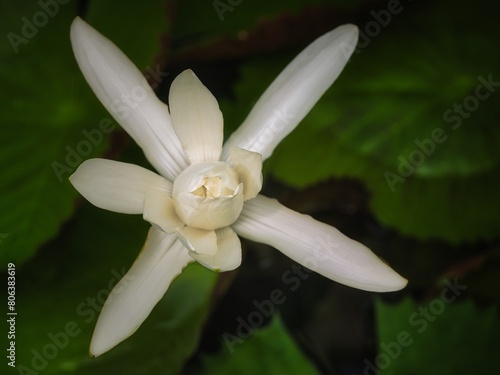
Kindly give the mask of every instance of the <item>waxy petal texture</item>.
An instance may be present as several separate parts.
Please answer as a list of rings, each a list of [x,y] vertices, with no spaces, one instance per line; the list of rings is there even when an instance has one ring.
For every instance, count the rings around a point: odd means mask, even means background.
[[[145,196],[144,205],[143,218],[159,229],[167,233],[173,233],[180,227],[184,226],[184,224],[178,216],[175,210],[174,202],[169,193],[156,189],[149,189]]]
[[[70,177],[70,181],[77,190],[91,203],[100,208],[115,212],[130,214],[143,214],[145,196],[147,191],[155,190],[166,194],[170,194],[172,190],[172,183],[155,173],[136,165],[103,159],[89,159],[81,164],[75,173]]]
[[[168,107],[159,100],[141,73],[129,59],[110,41],[78,17],[73,22],[71,28],[71,39],[74,53],[79,66],[86,80],[96,95],[109,112],[143,150],[146,156],[153,166],[165,177],[171,181],[184,169],[188,166],[189,162],[179,140],[172,127]]]
[[[312,270],[335,281],[349,286],[368,291],[385,292],[400,290],[406,286],[407,281],[393,270],[364,245],[348,238],[335,228],[315,220],[309,216],[298,213],[283,206],[276,200],[259,195],[255,198],[246,202],[239,218],[232,226],[238,235],[253,241],[270,245],[276,248],[295,261]]]
[[[349,59],[356,46],[358,35],[358,28],[353,25],[343,25],[320,37],[300,53],[282,72],[273,82],[260,98],[251,111],[241,126],[235,131],[224,145],[222,160],[229,160],[229,154],[231,147],[238,147],[262,154],[264,160],[270,156],[277,145],[295,128],[337,78]]]
[[[150,313],[153,308],[163,296],[171,283],[192,260],[185,248],[178,240],[176,235],[169,235],[152,227],[149,232],[145,245],[139,256],[125,276],[119,281],[110,294],[99,316],[93,335],[90,350],[91,356],[99,356],[127,338],[135,332]]]
[[[185,246],[187,250],[196,254],[209,255],[214,255],[217,251],[217,238],[216,234],[214,230],[204,230],[191,227],[183,227],[185,228],[180,228],[177,232],[180,242]]]
[[[204,266],[214,271],[219,272],[230,271],[236,269],[241,263],[242,256],[241,255],[241,243],[237,235],[230,227],[215,230],[217,237],[217,250],[216,254],[211,256],[209,255],[190,253],[191,256]]]
[[[186,70],[176,77],[171,86],[169,94],[169,103],[173,127],[191,163],[218,161],[222,152],[223,134],[223,117],[216,99],[211,93],[200,81],[191,70]]]
[[[243,183],[244,190],[243,194],[245,200],[253,198],[259,193],[262,188],[263,177],[262,174],[262,157],[260,154],[242,149],[234,147],[230,149],[230,163],[238,175],[239,181]]]

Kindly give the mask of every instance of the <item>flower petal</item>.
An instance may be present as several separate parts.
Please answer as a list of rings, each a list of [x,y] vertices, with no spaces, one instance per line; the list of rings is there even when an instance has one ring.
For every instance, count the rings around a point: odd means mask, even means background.
[[[205,230],[187,226],[179,229],[177,231],[178,238],[188,251],[198,254],[209,255],[214,255],[217,251],[217,239],[216,234],[214,230]]]
[[[77,170],[69,179],[75,188],[91,203],[97,207],[116,212],[130,214],[142,214],[144,207],[144,199],[147,190],[154,190],[167,193],[172,193],[172,183],[153,172],[141,167],[131,164],[103,159],[89,159],[81,164]]]
[[[183,226],[184,224],[175,211],[174,202],[170,194],[165,191],[157,189],[150,189],[145,193],[143,218],[159,229],[167,233],[174,233],[178,228]]]
[[[408,281],[398,274],[366,247],[360,243],[350,239],[333,227],[317,221],[306,215],[300,214],[281,205],[278,201],[260,195],[255,198],[246,202],[240,217],[232,226],[238,235],[256,242],[265,243],[273,246],[295,261],[324,276],[346,285],[364,290],[382,292],[394,291],[404,288]]]
[[[217,237],[217,250],[216,254],[211,256],[209,255],[190,253],[190,255],[200,263],[206,267],[217,272],[231,271],[238,267],[241,263],[241,244],[239,239],[235,232],[229,227],[215,230]]]
[[[98,356],[106,352],[127,338],[135,332],[150,313],[156,304],[163,296],[171,283],[192,260],[185,248],[177,239],[177,235],[169,235],[152,227],[150,230],[143,249],[139,256],[125,276],[116,285],[108,297],[99,316],[93,335],[90,347],[91,356]]]
[[[230,148],[235,146],[262,154],[264,160],[270,156],[275,148],[299,123],[336,79],[346,64],[356,45],[358,36],[358,28],[353,25],[343,25],[318,38],[297,56],[282,72],[273,82],[260,98],[241,126],[233,133],[224,146],[222,159],[228,161]]]
[[[243,182],[244,193],[244,200],[247,200],[256,197],[262,187],[262,155],[236,147],[231,147],[229,156],[231,165],[238,174],[240,182]]]
[[[180,143],[171,125],[170,117],[167,106],[159,100],[141,73],[127,57],[110,41],[77,16],[73,22],[71,28],[71,39],[74,53],[79,66],[88,83],[98,98],[105,107],[142,149],[150,162],[162,175],[172,181],[189,163]]]
[[[188,157],[192,163],[212,161],[218,161],[221,155],[223,139],[223,117],[216,99],[191,70],[186,70],[176,77],[171,86],[169,96],[169,103],[173,127]]]

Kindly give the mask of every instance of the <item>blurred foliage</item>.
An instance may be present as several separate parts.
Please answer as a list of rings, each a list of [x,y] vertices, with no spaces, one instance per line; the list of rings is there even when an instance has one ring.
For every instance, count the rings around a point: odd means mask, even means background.
[[[1,130],[0,167],[2,171],[0,186],[0,229],[9,235],[3,243],[0,257],[2,270],[8,260],[18,264],[33,255],[38,246],[56,234],[62,221],[68,218],[73,209],[73,201],[77,195],[67,182],[67,178],[83,159],[77,153],[78,142],[86,139],[80,131],[89,126],[98,127],[100,118],[95,116],[96,112],[105,115],[96,108],[94,99],[76,66],[69,41],[69,25],[76,12],[74,2],[60,7],[57,16],[46,21],[46,26],[39,28],[33,25],[32,16],[41,10],[36,2],[21,2],[1,1],[2,14],[1,31],[2,36],[10,35],[10,39],[3,37],[0,46],[0,77],[2,84],[0,95],[2,110],[0,114]],[[91,145],[90,149],[83,147],[87,158],[100,153],[106,146],[106,140],[95,146]]]
[[[337,7],[341,9],[351,9],[362,3],[364,0],[317,0],[307,1],[303,0],[277,1],[255,0],[251,1],[237,0],[220,0],[200,2],[195,0],[177,1],[174,8],[176,18],[174,25],[174,37],[184,41],[210,43],[214,38],[226,35],[235,35],[244,30],[251,30],[267,20],[271,21],[282,14],[298,15],[302,11],[311,6],[323,6],[327,5]]]
[[[230,374],[252,375],[260,373],[265,374],[296,374],[310,375],[319,374],[299,350],[287,331],[278,314],[267,327],[261,328],[252,333],[248,339],[237,336],[226,334],[225,339],[226,345],[218,355],[204,358],[204,368],[198,375],[221,374],[219,375]]]
[[[147,68],[156,68],[156,60],[161,51],[161,36],[167,33],[171,25],[167,21],[167,11],[164,0],[150,0],[139,5],[134,2],[120,2],[117,9],[117,2],[113,0],[100,0],[98,1],[91,1],[85,16],[86,20],[101,33],[111,40],[141,69],[147,73]]]
[[[445,302],[454,296],[453,291],[447,291],[444,300],[439,294],[434,299],[417,304],[407,298],[394,305],[385,304],[379,301],[376,305],[377,323],[379,327],[379,355],[373,360],[364,362],[367,368],[377,367],[381,374],[473,374],[496,374],[500,364],[500,359],[497,354],[500,350],[498,338],[500,334],[500,325],[497,308],[479,308],[459,294],[455,296],[456,300],[450,303]]]

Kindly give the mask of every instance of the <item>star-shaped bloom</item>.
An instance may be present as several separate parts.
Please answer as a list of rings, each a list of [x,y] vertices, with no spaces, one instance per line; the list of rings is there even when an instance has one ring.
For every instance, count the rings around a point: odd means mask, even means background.
[[[196,261],[215,271],[230,271],[241,264],[241,245],[238,236],[275,247],[295,261],[337,282],[363,290],[385,292],[399,290],[408,282],[363,245],[348,238],[334,228],[283,206],[278,201],[259,194],[262,186],[262,161],[269,157],[282,139],[292,131],[335,80],[347,62],[357,42],[358,30],[352,25],[341,26],[317,39],[293,60],[266,90],[238,130],[223,145],[223,117],[215,98],[190,69],[185,71],[173,81],[169,94],[169,106],[159,100],[138,69],[114,44],[78,17],[71,26],[71,39],[76,59],[87,81],[103,105],[138,144],[158,174],[136,165],[101,159],[86,160],[70,178],[71,183],[88,201],[100,208],[125,214],[141,214],[151,225],[144,247],[125,277],[115,286],[101,312],[93,335],[90,351],[94,357],[104,353],[134,333],[166,292],[173,279],[191,262]]]

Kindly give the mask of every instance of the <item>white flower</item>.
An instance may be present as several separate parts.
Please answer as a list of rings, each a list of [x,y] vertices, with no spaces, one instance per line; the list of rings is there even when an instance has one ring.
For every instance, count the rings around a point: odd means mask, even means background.
[[[184,71],[173,81],[169,95],[170,109],[158,99],[137,68],[115,45],[79,18],[75,18],[71,28],[71,39],[76,59],[87,81],[104,106],[141,147],[159,175],[141,167],[125,163],[101,159],[92,159],[83,163],[70,179],[75,188],[95,206],[120,213],[141,214],[152,225],[143,249],[127,274],[111,293],[100,314],[89,350],[94,357],[102,354],[130,336],[138,328],[167,290],[170,284],[186,265],[195,260],[215,271],[229,271],[241,264],[241,246],[238,236],[273,246],[297,262],[333,280],[359,289],[382,292],[400,290],[407,282],[363,245],[348,238],[334,228],[286,208],[277,201],[258,194],[262,187],[261,162],[271,155],[277,144],[292,131],[335,80],[347,62],[357,42],[358,30],[352,25],[341,26],[317,39],[292,61],[264,93],[239,129],[223,144],[223,119],[216,100],[190,70]]]

